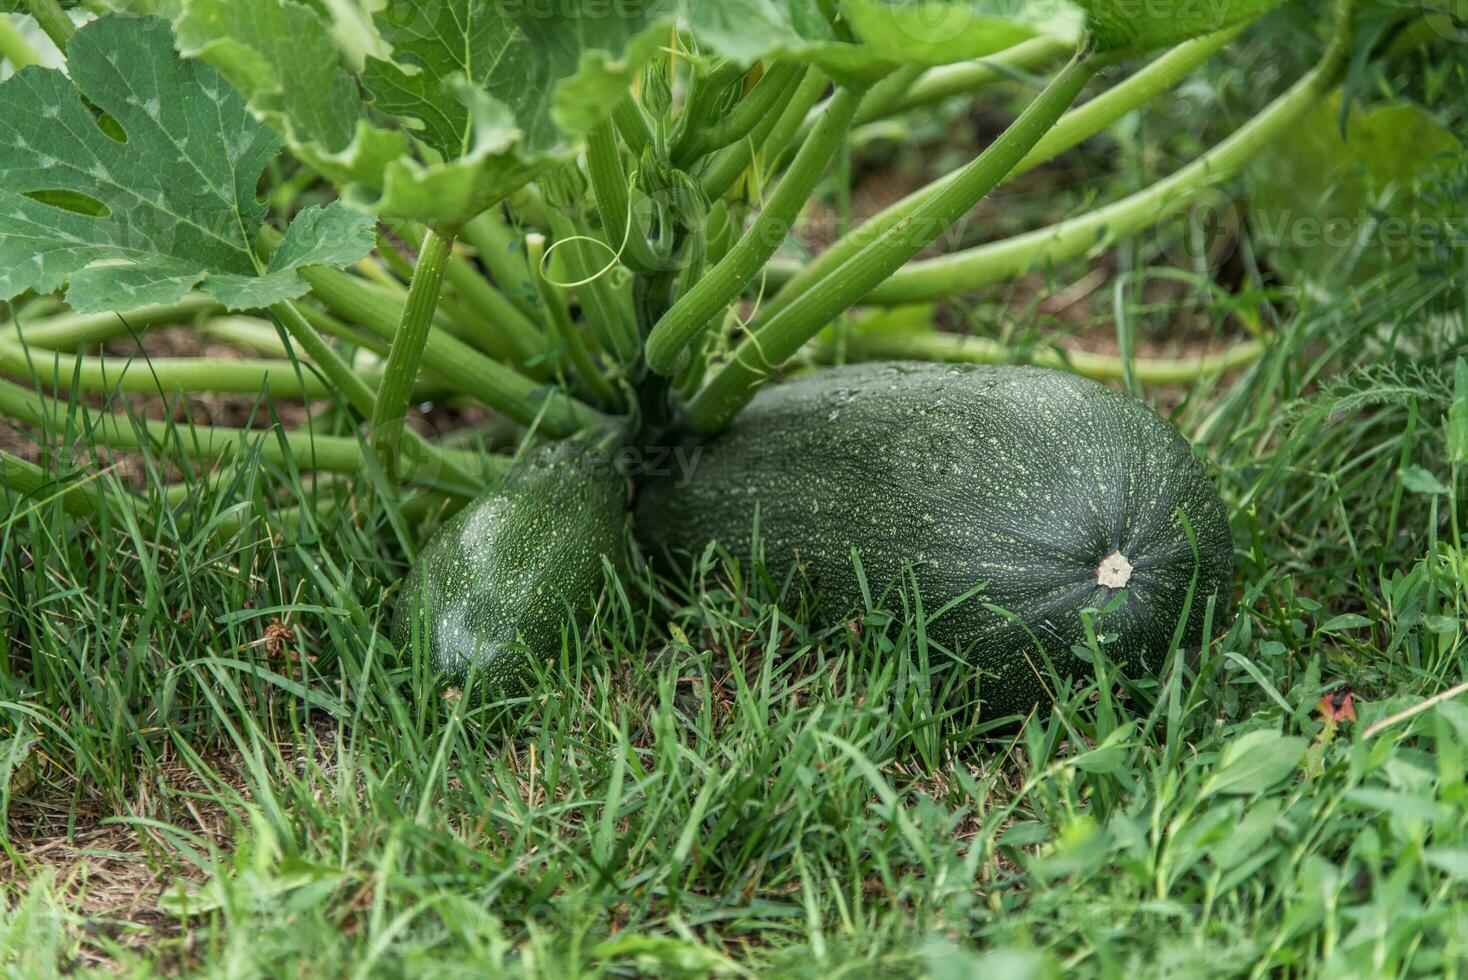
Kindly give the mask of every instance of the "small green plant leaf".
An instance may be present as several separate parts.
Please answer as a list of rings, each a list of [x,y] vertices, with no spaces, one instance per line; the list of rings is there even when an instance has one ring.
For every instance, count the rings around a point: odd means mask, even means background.
[[[1215,768],[1204,784],[1202,794],[1250,795],[1266,791],[1285,779],[1298,768],[1309,746],[1308,739],[1268,730],[1255,730],[1247,733],[1229,742],[1221,753]]]
[[[1423,859],[1430,866],[1442,872],[1450,878],[1461,881],[1468,880],[1468,849],[1456,848],[1431,848],[1424,852]]]
[[[1358,614],[1348,613],[1334,616],[1319,627],[1321,632],[1331,633],[1351,629],[1356,629],[1371,626],[1371,621],[1365,617]]]
[[[1220,0],[1197,3],[1147,3],[1134,0],[1075,0],[1087,13],[1087,29],[1099,51],[1138,52],[1174,44],[1221,30],[1252,19],[1280,5],[1284,0]]]
[[[196,286],[235,309],[264,305],[304,294],[308,287],[296,270],[309,264],[347,265],[368,253],[374,244],[371,221],[338,205],[308,210],[288,230],[284,250],[267,266],[256,256],[255,239],[266,211],[254,191],[265,166],[280,149],[277,137],[248,114],[243,100],[211,67],[178,59],[167,23],[156,18],[107,15],[80,29],[69,44],[68,70],[29,68],[0,84],[0,298],[30,289],[46,293],[67,284],[69,304],[79,313],[174,302]]]
[[[1410,466],[1402,468],[1399,472],[1399,478],[1406,489],[1414,493],[1429,495],[1439,495],[1448,493],[1449,488],[1440,481],[1434,474],[1420,466]]]

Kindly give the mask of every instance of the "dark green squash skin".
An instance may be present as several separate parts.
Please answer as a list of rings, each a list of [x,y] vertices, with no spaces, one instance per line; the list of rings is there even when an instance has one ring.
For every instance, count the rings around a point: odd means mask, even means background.
[[[460,677],[476,666],[485,694],[503,693],[529,678],[529,657],[544,661],[559,655],[564,624],[594,607],[604,582],[603,557],[622,568],[626,553],[629,481],[608,465],[606,454],[585,450],[579,444],[563,443],[530,454],[497,487],[451,518],[429,539],[403,584],[391,630],[393,643],[406,650],[416,624],[422,630],[435,668]]]
[[[723,433],[706,443],[687,483],[650,479],[639,487],[635,521],[639,540],[653,557],[697,555],[713,540],[748,561],[757,507],[765,563],[778,574],[798,559],[830,615],[844,615],[863,603],[850,552],[856,549],[874,595],[912,567],[928,618],[927,635],[981,669],[980,696],[990,710],[1004,715],[1048,701],[1051,683],[1036,640],[1062,675],[1091,671],[1070,651],[1087,641],[1080,610],[1105,607],[1121,590],[1126,602],[1099,623],[1109,656],[1135,672],[1157,669],[1176,629],[1196,566],[1197,584],[1184,638],[1185,647],[1199,642],[1208,596],[1218,595],[1219,620],[1229,601],[1233,547],[1226,512],[1203,468],[1175,428],[1134,399],[1071,374],[1037,368],[903,363],[863,364],[827,370],[763,390]],[[1120,590],[1098,584],[1099,563],[1118,550],[1134,567]],[[987,582],[980,593],[933,621],[939,608]],[[1185,513],[1196,537],[1197,561],[1179,518]],[[1010,611],[1019,622],[985,608],[986,602]]]

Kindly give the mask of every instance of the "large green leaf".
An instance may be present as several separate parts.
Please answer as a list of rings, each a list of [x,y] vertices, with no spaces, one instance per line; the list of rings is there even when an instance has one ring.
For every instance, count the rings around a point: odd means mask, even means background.
[[[1080,36],[1081,16],[1074,8],[1062,4],[1014,2],[1010,0],[849,0],[842,8],[865,49],[875,58],[884,58],[895,64],[941,65],[984,57],[1043,33],[1067,38]]]
[[[1141,51],[1170,45],[1218,31],[1252,19],[1280,5],[1285,0],[1171,0],[1167,2],[1150,2],[1146,0],[1073,0],[1086,11],[1088,30],[1099,51]]]
[[[249,98],[251,108],[285,136],[292,149],[328,177],[343,185],[364,182],[377,186],[386,163],[407,151],[404,135],[375,128],[366,124],[366,107],[354,78],[341,67],[338,48],[314,9],[296,2],[253,2],[249,0],[190,0],[174,26],[178,48],[185,57],[203,57]]]
[[[514,135],[526,156],[558,150],[567,134],[580,135],[601,122],[631,85],[637,69],[667,40],[673,4],[659,2],[622,5],[614,17],[600,5],[558,4],[555,16],[540,16],[534,4],[518,15],[508,12],[516,7],[464,0],[424,4],[415,0],[390,0],[376,18],[383,38],[393,47],[392,60],[369,59],[362,78],[377,107],[401,119],[415,120],[420,126],[418,136],[448,159],[466,153],[487,118],[495,129]],[[486,97],[503,108],[498,113],[482,108],[476,119],[474,100]]]
[[[293,154],[351,192],[352,198],[380,214],[453,225],[468,219],[530,180],[539,170],[574,154],[579,136],[600,122],[628,89],[639,68],[669,38],[676,6],[669,0],[622,6],[511,4],[489,0],[387,0],[374,20],[389,57],[367,57],[359,76],[346,69],[328,25],[314,8],[293,0],[187,0],[176,26],[180,50],[213,63],[249,97],[251,108],[283,134]]]
[[[282,134],[293,154],[346,190],[346,197],[379,214],[451,225],[467,219],[515,190],[547,166],[574,156],[581,136],[602,122],[658,48],[675,44],[677,24],[693,34],[699,54],[746,64],[776,56],[810,62],[847,84],[867,84],[902,63],[940,64],[984,56],[1045,31],[1075,34],[1078,16],[1061,15],[1045,0],[848,0],[841,9],[854,40],[833,29],[816,0],[645,0],[631,4],[527,4],[490,0],[380,0],[360,72],[348,67],[321,4],[289,0],[185,0],[175,29],[182,53],[209,61],[248,97],[251,108]]]
[[[1070,7],[1034,0],[846,0],[840,10],[855,40],[841,40],[814,0],[691,0],[683,10],[687,23],[700,44],[715,53],[744,64],[764,58],[779,57],[812,63],[845,84],[862,85],[875,81],[900,64],[940,65],[986,56],[1043,32],[1066,36],[1078,36],[1080,16]]]
[[[1368,112],[1352,109],[1342,135],[1340,98],[1325,101],[1295,127],[1288,140],[1274,142],[1250,169],[1252,225],[1275,267],[1290,277],[1328,287],[1363,281],[1407,259],[1423,235],[1442,234],[1444,215],[1426,212],[1416,192],[1422,182],[1454,165],[1464,150],[1457,139],[1420,106],[1403,103],[1382,106]]]
[[[255,239],[266,209],[254,192],[265,166],[278,153],[279,139],[250,115],[242,99],[211,67],[177,58],[168,24],[156,18],[108,15],[81,28],[68,45],[68,75],[59,69],[27,68],[0,84],[0,298],[31,289],[47,293],[67,282],[69,303],[78,311],[123,309],[176,300],[196,285],[233,309],[261,306],[308,291],[296,269],[311,264],[345,265],[366,255],[373,245],[372,222],[338,205],[307,211],[296,219],[268,267],[256,259]]]

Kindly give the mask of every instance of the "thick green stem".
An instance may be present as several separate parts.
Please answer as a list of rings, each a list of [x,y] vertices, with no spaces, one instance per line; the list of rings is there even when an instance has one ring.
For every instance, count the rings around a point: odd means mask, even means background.
[[[786,99],[805,69],[800,65],[782,62],[771,66],[748,94],[728,114],[711,126],[690,134],[688,138],[675,149],[674,165],[685,169],[698,158],[746,137]]]
[[[807,69],[798,85],[791,86],[782,107],[773,108],[749,135],[713,156],[707,170],[700,177],[701,186],[709,200],[719,200],[733,187],[740,176],[767,148],[772,156],[782,150],[820,98],[828,82],[824,75],[814,69]]]
[[[1176,84],[1237,33],[1242,26],[1179,45],[1107,92],[1065,113],[1006,178],[1007,180],[1048,161]],[[772,317],[929,199],[940,193],[946,184],[957,177],[957,172],[939,179],[887,207],[793,273],[788,266],[774,265],[768,270],[771,282],[783,284],[761,313]]]
[[[1038,265],[1055,264],[1084,256],[1104,238],[1118,239],[1135,233],[1182,209],[1201,192],[1234,174],[1262,149],[1285,136],[1292,125],[1336,86],[1343,66],[1342,50],[1334,46],[1322,62],[1297,84],[1233,134],[1172,175],[1132,195],[1081,216],[1019,236],[911,264],[901,270],[867,296],[868,303],[894,305],[960,294],[976,287],[1008,279]]]
[[[619,304],[608,279],[611,269],[606,269],[611,253],[591,240],[585,229],[565,213],[555,212],[549,215],[557,244],[555,248],[556,256],[561,259],[571,278],[578,283],[573,287],[556,287],[574,289],[590,328],[605,350],[614,355],[621,365],[631,365],[636,361],[639,351],[637,329],[632,319]]]
[[[1002,364],[1024,363],[1066,370],[1097,380],[1120,381],[1128,368],[1123,358],[1080,351],[1061,351],[1045,346],[1028,351],[1017,351],[993,339],[934,332],[912,333],[876,333],[864,336],[859,332],[847,339],[843,352],[847,360],[909,359],[957,363]],[[1265,349],[1263,342],[1252,340],[1239,343],[1224,351],[1192,358],[1143,358],[1132,360],[1133,377],[1144,384],[1164,385],[1185,383],[1234,371],[1258,361]],[[832,345],[822,345],[813,352],[817,360],[829,362],[834,352]]]
[[[492,286],[463,256],[451,252],[445,272],[448,282],[464,301],[463,314],[457,318],[473,339],[490,355],[522,364],[544,353],[544,340],[537,325],[503,294]],[[416,248],[421,248],[424,240],[418,230],[403,225],[398,232]]]
[[[59,50],[64,54],[71,38],[76,32],[77,28],[55,0],[27,0],[27,5],[33,17]]]
[[[399,457],[410,394],[429,335],[454,237],[453,233],[442,233],[430,229],[424,238],[403,312],[391,345],[382,384],[379,388],[371,410],[371,442],[381,467],[394,481],[399,471]]]
[[[294,340],[325,375],[333,388],[360,416],[376,418],[376,410],[385,382],[378,389],[378,394],[353,370],[291,303],[282,302],[272,306],[271,311]],[[426,466],[429,472],[443,472],[451,478],[472,485],[474,481],[469,472],[454,465],[438,448],[416,433],[409,430],[404,435],[415,469]],[[387,364],[391,370],[391,355]]]
[[[474,248],[476,255],[489,271],[500,292],[534,327],[534,337],[544,339],[539,324],[540,315],[536,305],[534,289],[522,248],[517,243],[520,233],[500,218],[494,208],[476,217],[461,229],[460,237]]]
[[[619,260],[638,275],[652,275],[670,270],[675,264],[656,255],[649,246],[636,214],[630,208],[629,182],[623,164],[614,129],[610,123],[604,122],[588,133],[586,156],[588,172],[604,234],[610,246],[619,252]]]
[[[833,98],[822,117],[782,178],[752,226],[729,251],[724,258],[673,305],[655,326],[646,343],[647,362],[653,370],[666,375],[673,374],[686,347],[721,317],[783,242],[850,127],[861,100],[861,93],[842,88]]]
[[[0,371],[13,376],[35,376],[48,385],[62,390],[75,386],[84,391],[116,391],[145,395],[168,395],[178,391],[188,394],[257,394],[267,390],[279,397],[309,399],[328,397],[332,388],[309,371],[297,373],[297,365],[288,360],[187,357],[180,358],[135,356],[99,357],[67,354],[59,355],[44,349],[29,350],[17,343],[0,340]]]
[[[1095,98],[1067,112],[1016,167],[1008,179],[1013,178],[1049,161],[1165,92],[1240,34],[1247,24],[1241,25],[1179,44],[1134,74]]]
[[[372,276],[380,281],[386,279],[390,281],[395,277],[404,281],[411,281],[413,267],[405,255],[380,231],[377,237],[377,248],[375,254],[362,259],[358,267],[363,273]],[[416,249],[422,236],[415,240],[408,232],[406,225],[394,228]]]
[[[119,336],[142,331],[161,325],[186,322],[202,315],[212,315],[224,312],[223,305],[203,294],[191,294],[176,303],[155,305],[129,311],[82,314],[68,313],[30,322],[23,319],[0,328],[0,337],[11,336],[22,338],[29,346],[60,350],[100,342]]]
[[[904,93],[874,115],[858,117],[861,123],[901,113],[916,107],[935,103],[956,95],[971,94],[1008,77],[1015,72],[1035,71],[1069,56],[1075,51],[1075,42],[1050,36],[1041,36],[1018,44],[985,58],[931,69],[906,89]]]
[[[0,449],[0,499],[4,499],[6,491],[33,496],[44,490],[52,490],[54,496],[59,495],[65,512],[76,517],[97,516],[104,508],[103,498],[91,484],[85,481],[63,484],[40,467]],[[15,512],[10,504],[7,508],[7,520],[12,519]]]
[[[40,63],[39,55],[9,18],[0,14],[0,57],[8,61],[15,70]]]
[[[586,428],[609,425],[611,419],[554,387],[543,385],[486,356],[461,341],[440,332],[430,332],[421,360],[425,367],[460,392],[502,412],[525,426],[539,418],[541,431],[554,437],[566,436]],[[356,323],[385,340],[393,340],[397,322],[389,305],[361,288],[362,282],[341,271],[318,266],[301,270],[317,298],[346,319]]]
[[[691,79],[684,105],[677,118],[674,132],[670,139],[671,150],[669,155],[675,167],[682,169],[701,154],[700,147],[704,146],[702,137],[718,124],[716,100],[745,72],[736,62],[721,62],[706,76],[695,70]]]
[[[621,400],[616,390],[606,378],[591,356],[577,326],[572,322],[564,297],[558,294],[557,288],[541,274],[542,259],[545,252],[545,238],[537,232],[527,236],[527,247],[543,302],[549,313],[553,327],[567,354],[571,368],[601,404],[611,407],[619,407]]]
[[[901,222],[863,248],[835,274],[776,315],[765,320],[736,348],[733,357],[689,404],[689,422],[696,430],[717,431],[746,403],[763,380],[831,320],[857,302],[909,260],[986,195],[1038,141],[1079,94],[1097,69],[1083,50],[988,148]]]
[[[381,294],[371,283],[342,271],[322,266],[301,269],[301,276],[311,285],[313,295],[330,310],[349,323],[359,324],[378,337],[392,338],[404,305],[394,298]]]
[[[640,158],[647,146],[652,140],[652,133],[646,117],[637,102],[629,95],[618,102],[612,109],[612,120],[617,130],[635,158]]]
[[[899,66],[886,77],[873,85],[865,94],[857,113],[855,123],[859,124],[884,116],[889,107],[904,95],[908,90],[924,73],[925,66],[913,64]],[[807,119],[807,126],[813,126],[817,119]]]
[[[122,414],[89,411],[30,391],[0,380],[0,413],[27,425],[58,433],[66,430],[70,412],[79,425],[85,416],[87,437],[108,448],[127,449],[173,445],[192,458],[206,460],[227,457],[258,443],[261,457],[280,466],[288,462],[299,468],[360,475],[369,464],[361,445],[356,438],[315,434],[308,431],[262,430],[180,424],[137,418]],[[457,466],[473,471],[479,454],[464,452],[451,455]]]
[[[324,310],[303,303],[295,307],[296,311],[321,333],[370,352],[385,360],[389,349],[389,343],[380,336],[354,329]]]

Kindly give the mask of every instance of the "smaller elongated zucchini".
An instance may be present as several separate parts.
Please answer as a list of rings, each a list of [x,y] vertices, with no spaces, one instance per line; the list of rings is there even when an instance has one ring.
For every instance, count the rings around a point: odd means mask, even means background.
[[[531,453],[500,485],[453,517],[428,541],[405,581],[391,629],[392,642],[402,651],[417,634],[426,643],[436,668],[460,677],[475,669],[486,693],[505,692],[528,677],[530,660],[548,661],[561,649],[562,628],[594,607],[603,584],[603,558],[620,568],[625,557],[628,504],[627,480],[608,465],[605,456],[574,443],[563,443]]]

